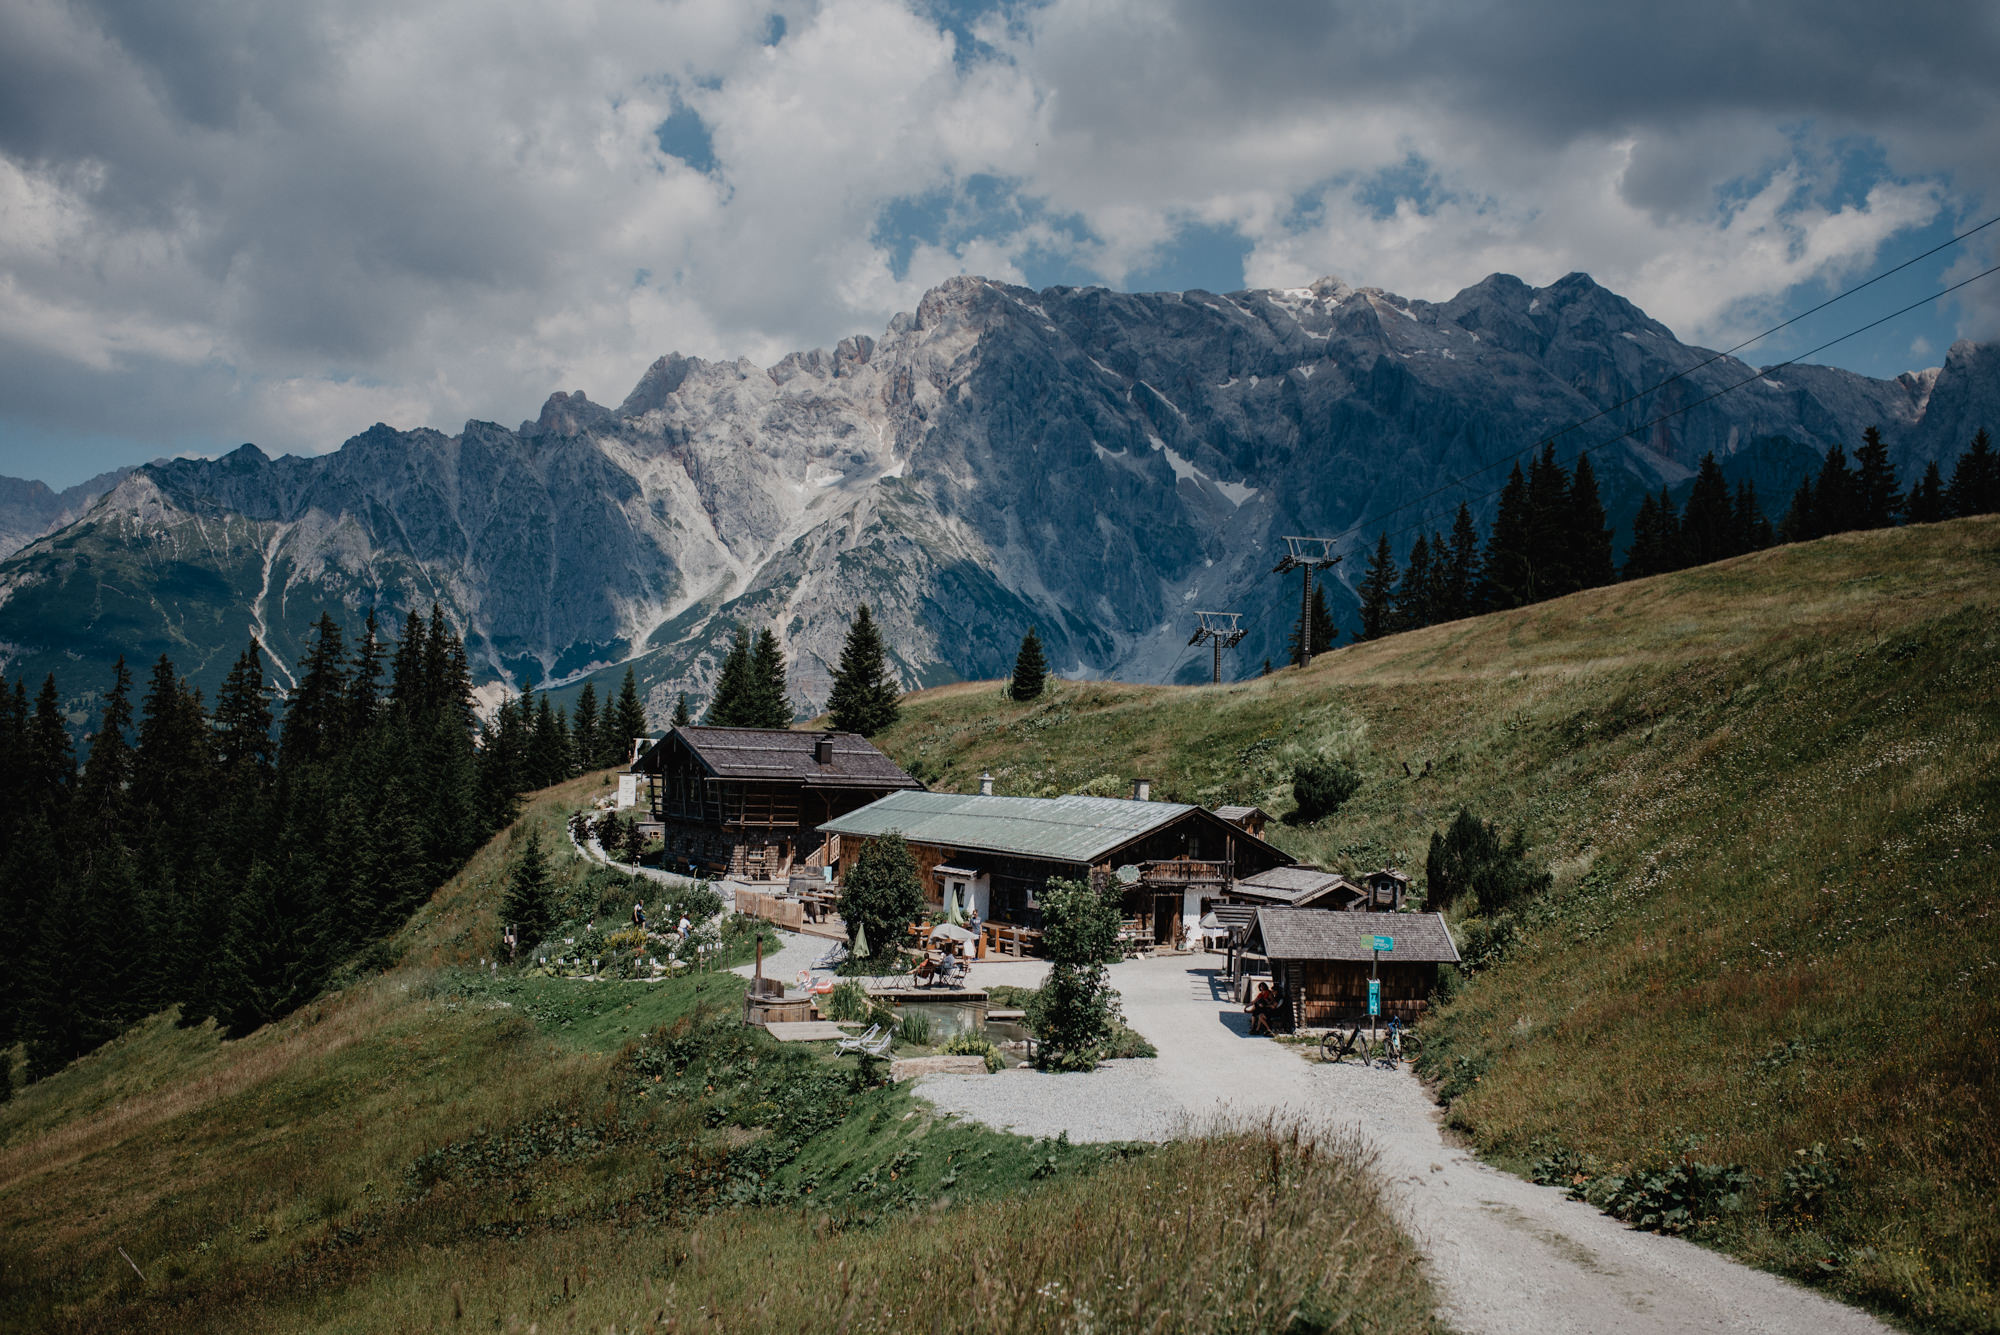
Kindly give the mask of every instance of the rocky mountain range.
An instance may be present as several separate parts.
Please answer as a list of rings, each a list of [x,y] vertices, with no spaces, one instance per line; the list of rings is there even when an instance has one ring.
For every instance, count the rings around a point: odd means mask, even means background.
[[[462,629],[487,691],[638,673],[658,717],[684,689],[699,708],[735,622],[774,626],[786,644],[801,712],[818,707],[854,605],[873,606],[907,684],[999,676],[1033,624],[1059,673],[1155,681],[1206,676],[1206,654],[1187,648],[1195,610],[1239,609],[1250,632],[1230,665],[1237,676],[1283,658],[1299,589],[1269,573],[1285,534],[1332,535],[1349,557],[1328,588],[1336,619],[1351,624],[1362,556],[1387,531],[1400,551],[1468,499],[1483,524],[1512,457],[1555,430],[1564,462],[1588,447],[1615,525],[1626,526],[1642,492],[1683,482],[1706,450],[1757,482],[1773,513],[1825,450],[1880,425],[1904,474],[1955,456],[1980,424],[2000,425],[2000,345],[1955,344],[1942,367],[1883,381],[1819,365],[1757,370],[1692,346],[1585,275],[1537,288],[1498,274],[1438,304],[1327,279],[1293,290],[1125,294],[1094,288],[1027,289],[967,276],[944,283],[876,337],[788,356],[773,366],[662,356],[615,409],[563,392],[517,428],[470,421],[457,435],[376,425],[326,456],[270,458],[249,444],[220,459],[163,461],[131,472],[84,513],[0,562],[0,665],[8,676],[56,671],[81,708],[119,653],[141,664],[164,652],[211,689],[253,633],[287,671],[323,607],[353,626],[372,605],[389,622],[436,599]],[[1616,405],[1682,371],[1684,377],[1629,407]]]
[[[0,476],[0,559],[10,555],[38,538],[74,521],[134,469],[127,467],[108,472],[57,492],[39,481]]]

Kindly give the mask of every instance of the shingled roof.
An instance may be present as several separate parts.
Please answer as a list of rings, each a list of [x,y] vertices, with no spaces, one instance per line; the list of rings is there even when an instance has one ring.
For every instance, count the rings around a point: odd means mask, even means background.
[[[1338,873],[1302,866],[1279,866],[1236,880],[1231,891],[1235,896],[1289,906],[1305,906],[1330,897],[1336,897],[1341,907],[1350,899],[1367,893]]]
[[[907,840],[953,848],[1084,864],[1091,864],[1163,827],[1194,814],[1198,820],[1215,820],[1205,809],[1183,804],[1073,795],[1046,798],[899,791],[817,827],[826,833],[873,838],[895,829]],[[1232,837],[1261,845],[1254,837],[1232,829]]]
[[[1460,959],[1441,914],[1390,914],[1309,909],[1261,908],[1258,913],[1256,936],[1261,939],[1262,953],[1268,959],[1367,962],[1378,958],[1371,946],[1376,934],[1393,937],[1394,949],[1380,953],[1382,962],[1421,963],[1457,963]]]
[[[686,725],[674,728],[640,758],[634,769],[656,771],[662,762],[662,749],[679,741],[712,776],[722,779],[792,781],[824,787],[920,788],[922,784],[856,733]],[[818,763],[816,745],[824,738],[832,741],[831,764]]]

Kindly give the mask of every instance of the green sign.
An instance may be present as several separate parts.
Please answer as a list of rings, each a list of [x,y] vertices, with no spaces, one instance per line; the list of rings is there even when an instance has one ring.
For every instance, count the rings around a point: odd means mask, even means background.
[[[1377,951],[1388,951],[1394,948],[1394,937],[1383,935],[1374,935],[1373,940],[1373,949]]]
[[[1373,1016],[1380,1015],[1380,985],[1379,980],[1371,979],[1369,983],[1368,1000],[1368,1015]]]

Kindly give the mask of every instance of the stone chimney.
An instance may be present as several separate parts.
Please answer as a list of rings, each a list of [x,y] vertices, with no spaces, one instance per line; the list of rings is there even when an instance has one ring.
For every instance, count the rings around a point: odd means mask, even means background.
[[[823,767],[830,766],[834,759],[834,739],[833,734],[829,732],[821,735],[815,742],[814,752],[816,763]]]
[[[979,779],[979,794],[983,796],[993,796],[993,776],[988,772],[982,772]]]
[[[1145,778],[1136,778],[1133,785],[1132,800],[1143,802],[1150,801],[1150,781]]]

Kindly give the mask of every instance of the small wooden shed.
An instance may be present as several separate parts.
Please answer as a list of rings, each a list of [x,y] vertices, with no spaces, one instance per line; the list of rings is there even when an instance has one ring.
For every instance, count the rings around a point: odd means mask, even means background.
[[[1323,1027],[1366,1014],[1370,974],[1380,977],[1383,1015],[1412,1022],[1425,1010],[1436,989],[1440,964],[1457,963],[1460,958],[1441,915],[1435,913],[1390,915],[1318,909],[1261,908],[1245,944],[1245,954],[1267,958],[1273,978],[1282,984],[1291,1000],[1294,1025],[1302,1027]],[[1377,934],[1391,938],[1394,946],[1378,953],[1372,945]]]

